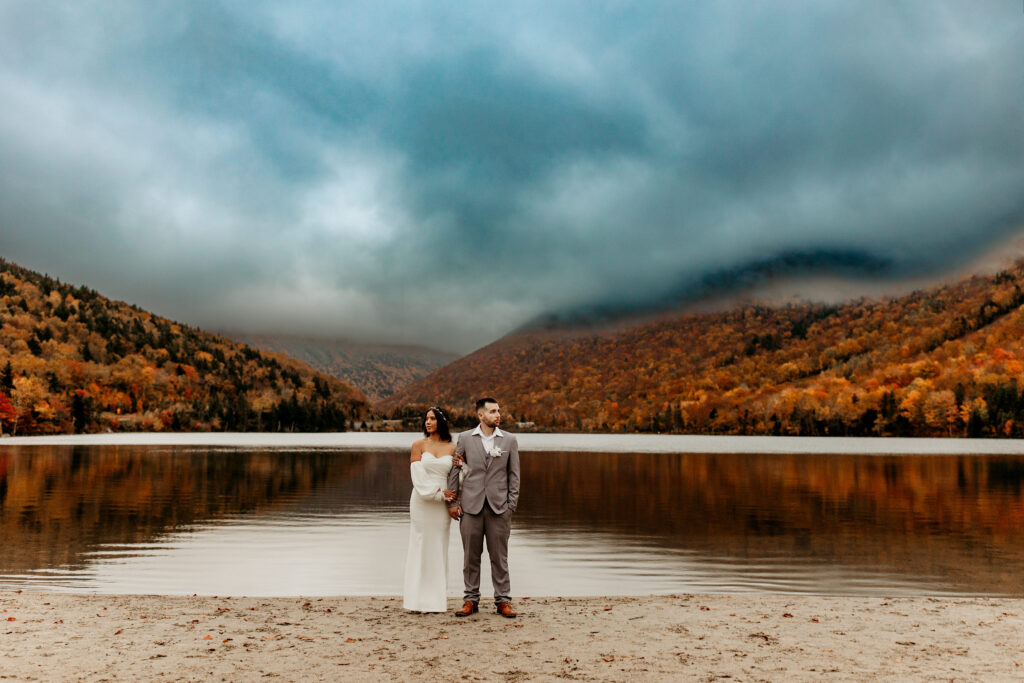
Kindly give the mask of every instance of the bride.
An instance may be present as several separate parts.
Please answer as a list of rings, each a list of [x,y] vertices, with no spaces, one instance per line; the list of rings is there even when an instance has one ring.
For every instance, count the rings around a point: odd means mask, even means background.
[[[447,607],[447,574],[450,519],[445,502],[454,499],[454,492],[446,489],[448,473],[452,466],[455,449],[447,416],[439,407],[433,407],[427,411],[423,422],[425,438],[416,441],[411,448],[410,469],[413,487],[410,503],[410,531],[403,592],[403,608],[423,612],[445,612]]]

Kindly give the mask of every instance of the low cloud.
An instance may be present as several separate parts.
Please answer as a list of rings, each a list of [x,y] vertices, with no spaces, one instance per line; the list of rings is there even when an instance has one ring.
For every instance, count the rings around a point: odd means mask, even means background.
[[[687,283],[794,253],[854,253],[886,263],[894,273],[946,269],[1000,239],[1024,220],[1024,137],[1018,132],[1024,109],[1024,17],[1009,3],[940,6],[924,2],[865,7],[834,2],[785,5],[648,3],[597,8],[589,3],[518,3],[504,8],[448,3],[341,6],[329,2],[267,3],[198,2],[56,5],[14,2],[0,7],[0,166],[0,250],[4,257],[198,326],[422,344],[469,351],[542,314],[610,303],[662,300]]]

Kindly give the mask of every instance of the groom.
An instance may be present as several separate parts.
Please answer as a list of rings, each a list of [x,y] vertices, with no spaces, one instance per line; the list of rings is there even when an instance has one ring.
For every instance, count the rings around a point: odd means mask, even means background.
[[[486,540],[497,612],[506,618],[515,618],[516,614],[510,602],[510,583],[507,552],[511,525],[511,515],[516,509],[519,495],[520,469],[517,438],[499,429],[500,407],[495,399],[488,397],[477,400],[476,409],[480,423],[474,430],[461,433],[456,446],[456,466],[450,471],[447,483],[448,489],[456,492],[453,500],[448,503],[449,515],[459,521],[464,551],[464,569],[465,603],[454,615],[461,618],[477,612],[480,596],[480,569],[483,544]],[[464,466],[468,471],[459,490],[459,471]]]

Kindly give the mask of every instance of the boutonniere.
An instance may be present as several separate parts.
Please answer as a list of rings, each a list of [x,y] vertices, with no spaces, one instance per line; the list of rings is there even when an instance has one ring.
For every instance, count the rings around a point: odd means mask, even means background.
[[[493,446],[488,452],[489,456],[493,458],[497,458],[501,456],[504,452],[498,446]]]

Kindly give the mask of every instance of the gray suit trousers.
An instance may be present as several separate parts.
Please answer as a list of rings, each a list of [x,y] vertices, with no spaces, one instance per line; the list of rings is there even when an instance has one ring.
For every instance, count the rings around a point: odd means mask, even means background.
[[[507,509],[501,514],[496,514],[486,502],[478,514],[464,513],[460,522],[460,534],[462,538],[464,553],[464,578],[465,592],[464,599],[476,602],[480,601],[481,555],[485,538],[491,566],[491,574],[495,603],[499,604],[510,601],[510,579],[508,565],[508,544],[511,526],[511,511]]]

